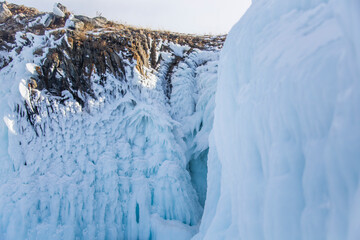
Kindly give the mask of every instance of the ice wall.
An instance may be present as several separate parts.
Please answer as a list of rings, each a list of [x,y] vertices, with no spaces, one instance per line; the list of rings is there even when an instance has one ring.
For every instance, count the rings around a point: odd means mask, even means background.
[[[276,240],[303,239],[360,239],[360,72],[359,31],[360,4],[357,0],[343,1],[338,0],[322,1],[259,1],[254,1],[249,10],[232,29],[223,48],[220,62],[214,125],[210,147],[207,198],[201,227],[196,239],[272,239]]]
[[[137,71],[134,62],[124,60],[124,69],[127,81],[114,76],[110,73],[100,76],[96,73],[91,74],[91,86],[94,92],[94,97],[82,94],[84,105],[79,104],[70,92],[66,90],[59,96],[54,96],[46,90],[29,89],[25,80],[36,74],[34,66],[43,64],[43,57],[32,54],[37,47],[43,49],[45,55],[50,49],[59,47],[66,35],[57,40],[44,35],[18,32],[13,51],[0,51],[0,56],[12,57],[12,61],[0,70],[0,112],[1,116],[0,129],[0,239],[170,239],[189,239],[197,232],[202,213],[206,192],[206,153],[208,147],[207,136],[211,129],[215,86],[217,74],[218,51],[193,49],[179,57],[179,64],[169,74],[167,69],[175,57],[172,49],[156,53],[163,59],[158,70],[150,69],[144,77]],[[173,83],[170,101],[164,91],[165,80]],[[127,52],[117,52],[118,57],[123,60]],[[181,49],[185,47],[173,43],[172,48]],[[29,38],[28,43],[22,39],[23,34]],[[21,53],[16,52],[15,47],[21,47]],[[196,178],[190,176],[199,171]],[[166,73],[171,79],[164,79]]]

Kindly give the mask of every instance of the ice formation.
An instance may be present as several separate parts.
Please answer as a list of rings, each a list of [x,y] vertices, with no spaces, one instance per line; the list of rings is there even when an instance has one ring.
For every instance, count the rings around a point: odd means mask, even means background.
[[[153,39],[147,40],[160,42],[156,54],[158,68],[145,67],[142,74],[136,67],[137,61],[132,61],[127,50],[114,53],[111,57],[117,59],[125,75],[115,75],[110,72],[101,75],[96,71],[90,71],[92,95],[80,91],[76,94],[67,90],[62,91],[60,95],[52,94],[55,90],[50,87],[39,89],[32,86],[32,79],[44,74],[45,56],[54,58],[50,70],[54,74],[46,80],[56,87],[64,85],[65,67],[58,55],[47,54],[55,49],[61,49],[65,58],[69,58],[68,49],[73,47],[64,29],[46,29],[43,35],[24,31],[16,33],[14,43],[7,45],[11,51],[0,50],[0,84],[1,143],[0,157],[0,239],[170,239],[190,239],[198,230],[206,194],[206,165],[208,146],[207,136],[211,130],[219,51],[215,49],[197,49],[167,41]],[[42,23],[43,15],[33,20],[29,27]],[[40,48],[43,53],[35,55],[35,51]],[[52,34],[57,31],[64,35]]]
[[[252,6],[233,28],[227,38],[220,59],[214,123],[209,154],[208,190],[200,232],[195,239],[271,239],[275,240],[304,239],[349,239],[353,240],[360,239],[360,48],[360,4],[358,0],[343,1],[337,0],[297,1],[254,0]]]

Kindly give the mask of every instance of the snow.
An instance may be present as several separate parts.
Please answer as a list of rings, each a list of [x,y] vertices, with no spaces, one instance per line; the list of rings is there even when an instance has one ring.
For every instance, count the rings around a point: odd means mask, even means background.
[[[68,28],[74,28],[75,26],[74,21],[70,18],[68,18],[65,23],[65,26],[63,27]]]
[[[255,0],[249,10],[231,30],[221,54],[216,99],[214,126],[211,136],[208,166],[208,190],[200,232],[194,239],[330,239],[360,239],[360,123],[360,61],[359,28],[360,6],[357,0],[345,1],[336,0],[324,1],[273,1]]]
[[[190,48],[189,46],[184,46],[170,42],[169,44],[168,44],[171,49],[175,55],[179,57],[183,57],[184,53],[185,52],[191,49]]]
[[[16,134],[16,132],[14,128],[15,122],[15,121],[11,119],[7,116],[3,116],[5,117],[3,119],[5,123],[11,134],[17,135]]]
[[[53,12],[56,16],[61,17],[65,17],[65,15],[62,11],[58,6],[58,3],[54,3],[53,10]]]
[[[149,68],[144,67],[144,70],[145,76],[141,75],[137,70],[134,71],[133,84],[136,85],[140,85],[145,88],[152,89],[154,89],[157,85],[158,78],[157,77],[155,74],[153,74]]]
[[[31,104],[30,103],[30,95],[27,85],[26,80],[22,79],[19,84],[19,91],[21,95],[27,103]]]
[[[33,75],[37,74],[36,70],[37,66],[38,68],[39,66],[33,63],[27,63],[26,66],[27,71]]]

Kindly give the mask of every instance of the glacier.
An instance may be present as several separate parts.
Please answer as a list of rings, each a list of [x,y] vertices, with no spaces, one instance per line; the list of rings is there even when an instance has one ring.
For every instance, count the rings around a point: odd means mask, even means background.
[[[360,239],[360,43],[360,1],[321,0],[297,1],[254,0],[246,13],[230,31],[221,53],[215,103],[214,124],[210,139],[210,147],[208,167],[208,190],[200,232],[194,239],[271,239],[275,240],[304,239],[349,239],[353,240]]]

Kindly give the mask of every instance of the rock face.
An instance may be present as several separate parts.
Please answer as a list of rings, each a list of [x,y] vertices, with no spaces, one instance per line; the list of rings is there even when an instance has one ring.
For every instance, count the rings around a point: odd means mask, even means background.
[[[7,4],[6,2],[1,2],[0,5],[0,23],[1,23],[5,22],[8,18],[12,16],[12,14],[10,10],[8,9]]]
[[[30,8],[9,4],[9,10],[15,15],[24,14],[18,18],[10,18],[0,28],[0,116],[1,146],[9,146],[9,150],[0,147],[0,223],[0,239],[159,239],[174,235],[181,239],[188,239],[196,233],[206,195],[206,164],[208,147],[207,138],[212,125],[213,97],[216,85],[219,50],[222,46],[225,36],[195,36],[136,28],[114,23],[103,18],[90,18],[82,16],[73,16],[56,4],[65,17],[56,16],[52,13],[40,13]],[[70,22],[84,23],[81,27],[72,26]]]

